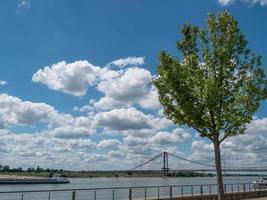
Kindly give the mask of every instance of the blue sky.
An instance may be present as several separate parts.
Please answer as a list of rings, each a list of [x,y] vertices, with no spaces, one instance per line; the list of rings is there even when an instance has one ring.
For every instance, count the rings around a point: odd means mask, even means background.
[[[55,167],[73,169],[93,169],[92,162],[97,162],[96,169],[113,169],[120,168],[127,169],[153,155],[165,150],[194,159],[213,161],[212,147],[209,142],[198,137],[196,133],[186,127],[175,127],[162,116],[155,89],[150,85],[151,78],[156,72],[159,50],[165,49],[177,56],[175,41],[180,38],[179,30],[185,22],[204,27],[208,12],[219,12],[227,10],[239,21],[242,32],[246,35],[250,46],[257,54],[262,55],[265,64],[267,57],[267,20],[267,0],[251,0],[170,0],[166,1],[160,0],[94,0],[90,1],[52,0],[41,1],[25,0],[0,1],[0,58],[1,62],[0,73],[0,108],[2,115],[0,119],[0,134],[1,140],[0,152],[1,164],[26,167],[34,166]],[[248,135],[227,140],[223,147],[224,159],[235,160],[234,165],[246,160],[249,165],[258,162],[266,165],[267,158],[264,151],[267,141],[265,134],[267,130],[267,118],[266,114],[267,104],[264,102],[248,130]],[[125,157],[125,161],[119,167],[115,163]]]

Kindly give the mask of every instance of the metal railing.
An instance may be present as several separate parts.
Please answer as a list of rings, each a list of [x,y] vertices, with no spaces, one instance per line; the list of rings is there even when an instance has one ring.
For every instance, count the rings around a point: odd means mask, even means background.
[[[203,184],[201,185],[180,185],[158,186],[151,186],[123,187],[117,187],[95,188],[73,189],[44,190],[13,191],[0,191],[0,200],[131,200],[168,199],[173,199],[174,197],[195,196],[201,196],[209,194],[215,194],[217,191],[217,184]],[[226,194],[240,192],[260,191],[264,189],[256,189],[252,183],[236,183],[234,184],[225,184],[224,189]]]

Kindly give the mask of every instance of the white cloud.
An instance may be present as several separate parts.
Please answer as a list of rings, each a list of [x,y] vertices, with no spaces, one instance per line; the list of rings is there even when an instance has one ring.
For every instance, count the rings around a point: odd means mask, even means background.
[[[49,89],[66,93],[76,96],[83,96],[86,94],[89,87],[93,87],[97,85],[97,90],[105,95],[97,101],[79,108],[75,106],[74,111],[89,112],[95,107],[97,109],[106,110],[114,108],[129,107],[133,105],[137,105],[147,109],[158,109],[161,107],[156,90],[151,84],[152,76],[148,70],[142,68],[136,67],[127,68],[123,70],[112,70],[107,67],[99,67],[93,65],[87,61],[76,61],[72,63],[66,63],[66,61],[62,61],[51,66],[47,66],[42,69],[40,69],[33,75],[32,80],[37,83],[41,83],[49,87]],[[127,63],[135,63],[134,62],[141,64],[144,57],[130,57],[126,59]]]
[[[142,99],[140,99],[139,104],[142,108],[150,109],[153,110],[161,108],[161,105],[159,101],[159,97],[157,92],[155,88],[154,87],[150,87],[152,88],[148,91],[146,93]]]
[[[0,86],[2,86],[7,85],[7,81],[0,80]]]
[[[95,110],[94,106],[92,105],[96,102],[95,99],[90,99],[89,101],[89,105],[86,105],[81,107],[75,106],[73,109],[73,111],[78,112],[90,112]]]
[[[152,128],[150,120],[150,117],[137,110],[136,108],[128,108],[126,109],[123,108],[119,109],[114,109],[110,111],[97,113],[94,118],[96,125],[99,126],[105,127],[111,130],[119,130],[117,131],[132,130],[150,129]]]
[[[95,108],[94,107],[89,105],[86,105],[79,108],[78,106],[75,106],[73,109],[73,111],[78,112],[78,111],[81,112],[89,112],[94,110]]]
[[[181,128],[177,128],[170,133],[170,132],[159,132],[154,136],[151,138],[152,142],[163,145],[168,144],[174,144],[181,143],[190,138],[191,138],[191,134],[187,132],[183,129]]]
[[[116,60],[113,61],[108,64],[108,66],[115,65],[119,67],[133,66],[137,66],[145,64],[144,63],[145,57],[126,57],[128,58],[123,58]]]
[[[105,139],[101,141],[100,141],[98,145],[98,148],[107,148],[115,150],[119,148],[121,144],[121,142],[119,140],[115,139]]]
[[[95,133],[94,130],[90,129],[87,127],[75,127],[68,125],[66,126],[58,127],[54,129],[49,132],[50,134],[57,138],[65,138],[67,139],[72,138],[77,139],[81,138],[85,138]]]
[[[51,106],[47,104],[43,103],[36,103],[28,101],[23,101],[16,97],[11,96],[4,93],[0,95],[0,110],[1,114],[0,119],[0,128],[5,128],[15,126],[31,126],[36,123],[40,122],[47,126],[47,130],[43,130],[56,137],[63,138],[78,138],[85,137],[96,132],[94,130],[91,126],[91,120],[87,117],[79,116],[81,117],[74,117],[69,114],[60,113]]]
[[[129,146],[134,146],[147,145],[149,144],[149,140],[146,138],[135,137],[131,135],[128,136],[124,138],[123,137],[123,141],[127,146],[131,147]]]
[[[95,142],[93,142],[89,139],[62,139],[54,138],[49,135],[45,133],[38,133],[30,134],[26,133],[16,134],[9,132],[5,133],[7,134],[1,136],[1,140],[5,145],[0,147],[1,158],[5,160],[3,164],[7,164],[13,167],[17,167],[22,166],[23,168],[39,166],[46,168],[60,168],[75,169],[85,169],[89,166],[94,164],[87,163],[82,159],[89,153],[93,152],[97,146]],[[1,151],[2,148],[4,148],[5,152]]]
[[[56,127],[51,130],[49,130],[49,133],[55,137],[60,138],[67,138],[65,139],[72,138],[76,139],[81,138],[89,138],[87,137],[93,134],[96,134],[96,132],[95,128],[93,128],[91,120],[89,117],[79,116],[68,120]]]
[[[0,110],[1,114],[0,119],[0,127],[7,127],[11,125],[17,125],[32,124],[39,121],[47,122],[51,119],[55,119],[55,118],[58,114],[55,109],[51,106],[44,103],[33,103],[29,101],[23,101],[20,99],[16,97],[10,96],[4,93],[0,94]]]
[[[137,149],[134,147],[127,150],[128,144],[122,144],[119,140],[113,139],[111,135],[107,138],[96,143],[90,139],[91,135],[96,133],[97,128],[103,127],[108,132],[116,131],[124,137],[128,135],[133,135],[137,137],[146,137],[153,136],[154,133],[170,125],[168,120],[150,115],[145,114],[135,108],[128,108],[114,109],[110,111],[102,112],[97,113],[91,116],[81,116],[75,117],[69,114],[61,113],[56,110],[50,105],[43,103],[36,103],[28,101],[24,101],[19,98],[5,94],[0,94],[0,107],[1,117],[0,115],[1,128],[10,128],[18,126],[25,126],[29,131],[33,125],[41,123],[45,126],[40,129],[34,129],[32,134],[28,133],[12,133],[5,129],[0,129],[1,141],[5,144],[0,149],[1,155],[1,159],[5,160],[4,164],[8,164],[14,167],[22,166],[25,167],[30,167],[39,165],[43,167],[54,167],[62,168],[63,164],[65,168],[78,169],[84,169],[90,166],[96,169],[111,169],[122,156],[128,157],[120,166],[125,169],[130,169],[129,160],[135,157],[135,153],[141,156],[161,150],[156,143],[150,147],[144,147]],[[97,165],[89,165],[94,161],[98,161]],[[104,149],[105,154],[95,152],[97,148],[101,153]],[[94,100],[90,100],[90,104],[94,103]],[[101,130],[99,130],[98,134],[101,134]],[[150,143],[153,143],[150,138]]]
[[[93,65],[87,61],[76,61],[72,63],[66,63],[66,61],[61,61],[61,62],[54,64],[51,66],[47,66],[43,69],[44,70],[40,69],[33,75],[32,80],[37,83],[41,83],[47,85],[49,89],[66,93],[71,94],[75,96],[81,96],[85,95],[87,91],[89,86],[93,86],[97,80],[104,80],[118,75],[115,71],[108,70],[107,68],[103,68]]]
[[[160,106],[157,93],[154,88],[151,87],[151,81],[152,77],[151,73],[147,70],[140,68],[135,67],[133,68],[129,68],[118,76],[113,78],[102,81],[98,84],[97,89],[105,94],[105,96],[95,103],[94,106],[99,109],[108,109],[122,107],[129,107],[135,104],[139,104],[141,107],[149,109],[158,109]]]
[[[260,119],[254,119],[249,125],[248,123],[248,127],[246,128],[248,128],[246,132],[249,134],[258,134],[267,133],[267,118],[264,118]]]
[[[235,2],[235,0],[218,0],[219,3],[224,6],[231,4]]]
[[[181,128],[177,128],[170,132],[164,131],[163,133],[162,131],[158,132],[150,137],[145,137],[147,138],[141,137],[130,135],[124,138],[123,140],[126,145],[129,146],[149,145],[171,145],[181,143],[191,138],[191,134],[185,131],[185,130]]]
[[[131,134],[148,136],[152,132],[150,131],[155,131],[163,129],[172,125],[172,123],[164,117],[160,118],[153,115],[147,115],[133,107],[128,108],[114,109],[109,111],[97,113],[93,118],[95,126],[104,127],[107,131],[110,134],[114,132],[124,135],[131,135]]]
[[[239,0],[242,2],[250,4],[261,4],[259,5],[263,6],[267,5],[267,0]],[[232,4],[236,2],[236,0],[217,0],[221,5],[226,6]]]

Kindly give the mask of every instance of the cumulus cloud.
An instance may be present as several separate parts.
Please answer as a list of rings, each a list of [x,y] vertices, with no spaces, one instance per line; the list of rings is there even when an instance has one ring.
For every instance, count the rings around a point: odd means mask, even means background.
[[[7,127],[11,125],[30,124],[32,124],[39,121],[44,121],[48,122],[50,120],[48,119],[53,119],[58,115],[55,109],[51,106],[44,103],[33,103],[29,101],[23,101],[19,98],[8,95],[8,94],[4,93],[0,94],[0,110],[1,114],[0,119],[0,127]]]
[[[99,109],[109,109],[119,107],[129,107],[135,104],[139,104],[141,107],[151,109],[156,109],[160,107],[160,102],[159,104],[157,92],[151,86],[151,81],[152,77],[151,73],[147,70],[140,68],[135,67],[133,68],[129,68],[119,76],[103,81],[98,84],[97,89],[101,92],[105,94],[105,96],[95,103],[94,106]]]
[[[175,144],[183,142],[191,137],[191,134],[187,132],[183,129],[182,128],[178,128],[174,130],[172,131],[174,132],[159,132],[154,136],[151,138],[152,142],[157,143],[162,145],[169,144]]]
[[[81,138],[85,138],[94,133],[94,130],[88,129],[88,127],[73,127],[69,125],[61,127],[58,127],[50,131],[50,135],[51,133],[54,137],[61,138],[67,138],[65,139],[74,138],[78,139]]]
[[[97,126],[104,127],[109,132],[113,133],[113,132],[122,134],[123,135],[129,135],[133,134],[138,135],[142,135],[146,136],[152,133],[151,132],[151,131],[164,129],[165,128],[172,125],[170,121],[163,117],[163,118],[156,117],[153,115],[147,115],[133,107],[128,108],[114,109],[113,110],[102,112],[97,113],[93,118],[94,124]]]
[[[104,80],[111,77],[117,76],[117,73],[106,68],[102,68],[97,66],[95,66],[87,61],[76,61],[72,63],[67,63],[66,61],[62,61],[50,66],[46,66],[43,70],[39,69],[32,77],[33,82],[40,83],[47,85],[49,89],[66,93],[76,96],[81,96],[85,95],[87,91],[89,86],[93,86],[97,80]]]
[[[94,118],[95,121],[97,126],[100,126],[108,128],[112,130],[116,130],[120,131],[132,129],[131,130],[149,129],[152,128],[150,121],[150,117],[147,116],[143,113],[139,111],[135,108],[128,108],[126,109],[122,108],[120,109],[114,109],[110,111],[97,113]]]
[[[1,153],[4,157],[5,163],[13,167],[32,167],[37,166],[53,168],[61,168],[63,167],[69,169],[85,169],[91,164],[82,160],[89,152],[93,152],[97,144],[89,139],[68,139],[68,140],[56,138],[50,136],[45,133],[32,134],[26,133],[17,134],[10,132],[6,132],[6,134],[1,135],[1,140],[5,145],[1,145],[0,152],[2,148],[6,151]]]
[[[110,66],[114,65],[120,67],[133,66],[143,65],[144,63],[145,57],[137,57],[133,56],[135,57],[120,58],[122,59],[115,60],[109,63],[108,66]]]
[[[0,132],[1,140],[7,145],[2,145],[0,151],[5,163],[15,167],[21,166],[26,167],[30,167],[39,165],[43,167],[55,167],[62,168],[63,162],[66,168],[77,169],[82,169],[89,167],[91,162],[98,161],[97,165],[91,166],[97,169],[111,169],[114,165],[122,156],[126,157],[125,162],[121,163],[122,169],[130,169],[129,160],[136,156],[135,152],[140,156],[148,155],[154,151],[158,152],[162,150],[159,146],[158,142],[153,142],[150,138],[151,147],[144,147],[137,149],[135,147],[131,148],[125,143],[111,137],[101,140],[97,143],[90,139],[91,135],[96,134],[98,129],[98,133],[101,134],[101,126],[108,132],[114,131],[122,134],[122,137],[132,135],[136,137],[151,137],[160,130],[170,126],[170,122],[166,118],[162,118],[151,115],[147,115],[135,108],[124,108],[101,112],[96,113],[91,116],[79,116],[75,117],[69,114],[61,113],[57,111],[54,107],[44,103],[37,103],[29,101],[24,101],[19,98],[4,93],[0,94],[1,128]],[[35,123],[46,125],[42,128],[34,129],[32,133],[13,133],[7,130],[17,126],[24,126],[30,129]],[[104,148],[105,154],[101,153],[95,153],[97,148],[102,152]],[[90,104],[95,103],[91,99]]]
[[[130,135],[124,138],[123,140],[126,145],[129,146],[149,145],[169,145],[181,143],[191,138],[191,134],[185,131],[185,130],[181,128],[177,128],[170,132],[164,131],[163,133],[162,131],[158,132],[150,137],[145,138],[143,137],[134,136]]]
[[[75,106],[74,111],[89,112],[95,107],[97,109],[106,110],[114,108],[127,107],[134,105],[138,105],[147,109],[159,109],[161,106],[158,99],[158,95],[155,88],[151,85],[152,75],[148,70],[138,67],[132,67],[121,70],[113,70],[108,67],[99,67],[92,64],[85,60],[83,61],[76,61],[68,64],[66,61],[59,62],[53,65],[44,67],[44,69],[39,69],[32,77],[33,82],[45,84],[49,89],[66,93],[76,96],[83,96],[86,94],[89,87],[95,87],[100,92],[104,94],[104,96],[95,102],[91,103],[91,105],[86,105],[80,108]],[[140,65],[144,63],[144,57],[130,57],[125,59],[121,59],[113,62],[115,63],[127,66],[129,64],[136,64]]]
[[[119,148],[121,144],[121,142],[119,140],[115,139],[105,139],[101,141],[100,141],[98,145],[98,148],[101,148],[99,149],[104,148],[112,149],[114,150],[119,149]]]
[[[260,134],[267,133],[267,118],[263,118],[261,119],[255,119],[249,124],[248,124],[247,128],[248,128],[246,132],[249,134]]]
[[[88,112],[96,110],[95,109],[93,105],[96,101],[94,99],[90,99],[89,104],[90,105],[85,105],[81,107],[75,106],[73,109],[73,111],[78,112]]]
[[[74,117],[70,114],[60,113],[51,106],[47,104],[43,103],[36,103],[28,101],[24,101],[16,97],[3,93],[0,96],[0,110],[1,114],[0,119],[0,128],[6,128],[14,126],[31,126],[35,124],[40,122],[47,126],[47,132],[55,137],[64,138],[78,138],[85,137],[94,133],[94,130],[91,125],[91,120],[87,117],[79,116],[81,117]]]

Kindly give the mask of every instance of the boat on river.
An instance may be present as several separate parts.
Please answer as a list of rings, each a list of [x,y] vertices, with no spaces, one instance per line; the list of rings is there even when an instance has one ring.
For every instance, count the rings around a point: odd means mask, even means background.
[[[267,177],[260,177],[259,180],[253,182],[254,188],[257,189],[267,189]]]
[[[70,182],[69,180],[63,177],[59,177],[41,178],[37,177],[25,178],[26,177],[22,178],[17,177],[15,178],[1,178],[0,180],[0,184],[66,184]]]

